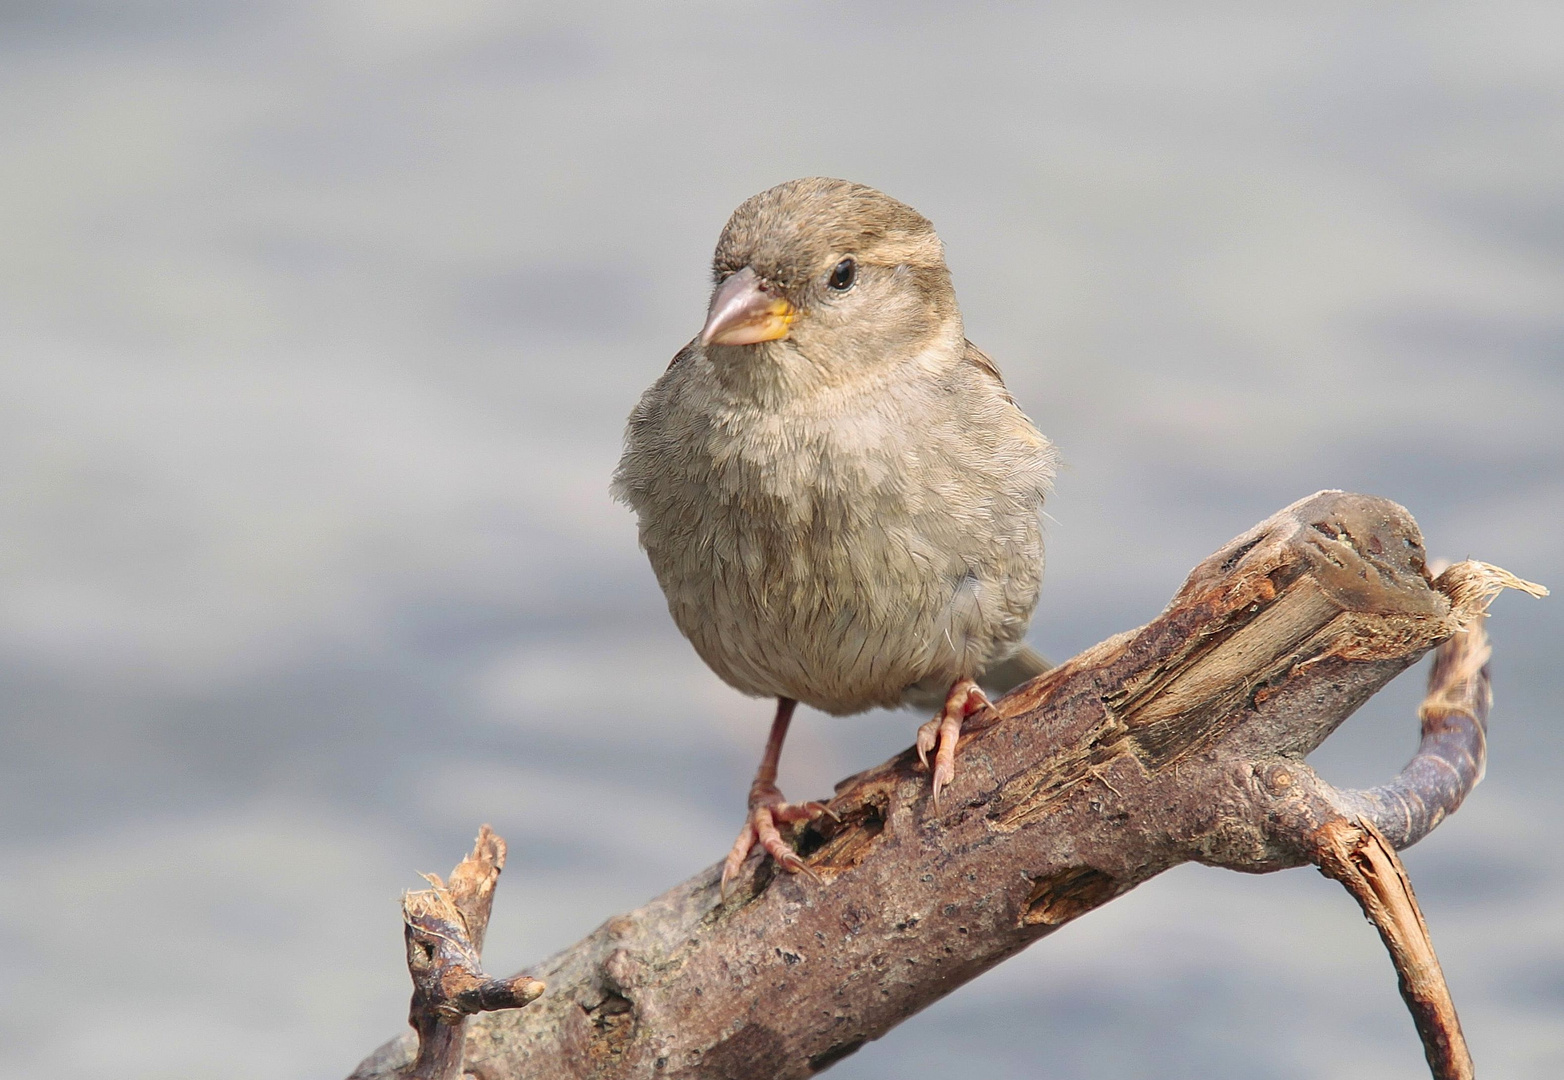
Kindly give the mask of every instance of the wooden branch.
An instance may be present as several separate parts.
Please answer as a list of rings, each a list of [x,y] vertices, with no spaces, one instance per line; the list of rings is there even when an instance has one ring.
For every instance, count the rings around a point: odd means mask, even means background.
[[[506,855],[505,842],[484,824],[472,851],[453,871],[447,883],[435,875],[424,875],[433,888],[405,894],[402,902],[408,967],[414,984],[409,1019],[417,1039],[417,1050],[410,1061],[401,1052],[382,1062],[379,1053],[359,1067],[385,1068],[375,1074],[416,1080],[459,1080],[463,1073],[467,1018],[474,1013],[521,1008],[543,994],[545,984],[524,974],[504,979],[489,979],[481,969],[480,958],[495,889]]]
[[[636,911],[616,917],[542,966],[551,991],[526,1010],[475,1019],[467,1044],[468,1069],[483,1077],[800,1078],[822,1070],[978,974],[1068,922],[1174,865],[1191,860],[1255,873],[1326,861],[1349,839],[1340,823],[1362,820],[1365,834],[1406,805],[1431,810],[1391,835],[1414,841],[1457,805],[1480,773],[1480,755],[1455,783],[1412,766],[1384,790],[1338,793],[1302,761],[1355,708],[1429,649],[1473,625],[1497,588],[1518,582],[1492,567],[1466,562],[1430,582],[1418,529],[1406,510],[1383,499],[1326,491],[1287,508],[1203,561],[1157,620],[1096,646],[1010,694],[962,739],[956,779],[936,810],[912,750],[841,783],[830,805],[840,820],[820,819],[796,837],[816,881],[753,860],[726,901],[719,900],[715,865]],[[413,1053],[406,1037],[359,1066],[355,1078],[383,1077]]]

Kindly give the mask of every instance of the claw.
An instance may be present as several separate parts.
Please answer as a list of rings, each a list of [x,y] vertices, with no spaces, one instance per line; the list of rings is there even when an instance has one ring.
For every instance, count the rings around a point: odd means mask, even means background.
[[[815,884],[823,887],[824,881],[816,871],[805,863],[795,854],[794,859],[798,865],[790,868],[790,872],[801,874]]]
[[[916,742],[916,747],[921,765],[926,771],[929,767],[928,752],[936,747],[938,740],[937,736],[939,725],[939,717],[920,726],[917,733]]]
[[[756,841],[756,833],[753,823],[747,819],[745,825],[725,859],[719,887],[719,895],[722,900],[726,900],[729,885],[741,868]]]
[[[816,883],[824,882],[783,839],[777,825],[811,820],[819,815],[828,815],[838,820],[837,815],[821,802],[792,804],[780,801],[780,794],[773,788],[768,791],[758,792],[745,824],[724,862],[719,889],[720,898],[726,899],[729,885],[737,876],[748,857],[757,846],[787,873],[802,873]]]
[[[745,825],[724,861],[719,888],[720,897],[725,901],[729,884],[736,878],[749,855],[757,844],[786,872],[803,874],[818,883],[821,879],[782,838],[776,825],[807,821],[824,813],[840,820],[827,805],[817,802],[790,804],[785,801],[775,784],[778,760],[796,702],[788,698],[779,698],[777,712],[762,760],[750,789],[748,802],[749,810]]]
[[[955,774],[954,760],[963,724],[966,718],[993,706],[985,694],[972,679],[959,679],[952,685],[940,714],[924,724],[918,729],[917,746],[923,766],[928,767],[927,749],[935,749],[935,754],[931,787],[933,805],[938,810],[942,792],[953,781]]]

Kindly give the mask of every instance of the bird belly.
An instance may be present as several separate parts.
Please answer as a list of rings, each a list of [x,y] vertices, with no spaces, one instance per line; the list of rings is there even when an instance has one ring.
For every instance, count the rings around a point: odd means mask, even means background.
[[[683,553],[648,550],[677,624],[716,673],[732,686],[751,695],[791,697],[835,715],[900,705],[910,691],[923,698],[928,688],[980,673],[990,660],[1008,654],[1022,638],[1036,598],[1036,575],[1022,558],[1021,581],[1005,581],[1006,552],[960,551],[948,538],[972,534],[955,521],[931,522],[892,508],[866,515],[861,507],[822,507],[817,501],[805,514],[779,507],[733,506],[707,520]]]

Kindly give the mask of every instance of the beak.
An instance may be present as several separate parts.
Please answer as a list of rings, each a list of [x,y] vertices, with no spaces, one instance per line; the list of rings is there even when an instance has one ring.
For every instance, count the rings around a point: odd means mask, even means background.
[[[785,299],[773,294],[752,268],[746,267],[725,279],[714,293],[700,340],[702,344],[743,345],[786,338],[797,310]]]

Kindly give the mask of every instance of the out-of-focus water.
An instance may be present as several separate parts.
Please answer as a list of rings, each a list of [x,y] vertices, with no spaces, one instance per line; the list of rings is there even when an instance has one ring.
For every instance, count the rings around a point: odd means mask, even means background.
[[[710,247],[732,206],[783,178],[824,172],[872,183],[924,210],[944,235],[972,338],[997,358],[1019,400],[1064,452],[1035,644],[1060,657],[1153,616],[1197,559],[1278,507],[1324,486],[1375,492],[1410,506],[1436,554],[1483,557],[1540,582],[1564,585],[1564,16],[1558,4],[1318,5],[532,5],[473,0],[247,4],[169,0],[13,0],[0,8],[0,1016],[0,1078],[337,1077],[404,1023],[407,991],[396,900],[418,870],[447,870],[486,820],[512,845],[487,948],[491,969],[517,970],[719,857],[733,837],[770,713],[709,675],[670,623],[626,513],[606,495],[624,415],[704,315]],[[1068,927],[837,1067],[841,1078],[1415,1078],[1427,1073],[1380,944],[1339,887],[1305,870],[1260,879],[1185,867]],[[1496,689],[1489,776],[1465,809],[1407,857],[1478,1063],[1489,1076],[1548,1079],[1564,1074],[1564,858],[1558,837],[1561,604],[1508,596],[1495,605]],[[918,716],[882,713],[843,721],[804,713],[784,759],[783,788],[803,798],[909,744]],[[1314,757],[1331,780],[1369,784],[1395,771],[1415,744],[1415,677],[1375,700]]]

